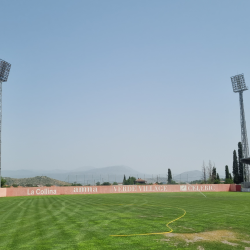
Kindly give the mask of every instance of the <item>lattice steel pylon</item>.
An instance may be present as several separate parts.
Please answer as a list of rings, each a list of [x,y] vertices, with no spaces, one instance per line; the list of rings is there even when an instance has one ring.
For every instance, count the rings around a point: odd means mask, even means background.
[[[0,60],[0,189],[1,187],[1,140],[2,122],[2,82],[6,82],[8,78],[10,69],[11,68],[11,64],[7,63],[7,62],[1,59]]]
[[[243,97],[243,91],[248,90],[248,88],[245,84],[244,74],[240,74],[232,77],[231,78],[231,79],[233,90],[236,94],[237,92],[239,93],[240,113],[241,133],[241,138],[243,158],[248,158],[249,156],[249,152],[248,141],[246,125],[244,108]],[[244,164],[243,169],[243,171],[244,181],[249,182],[249,166]]]

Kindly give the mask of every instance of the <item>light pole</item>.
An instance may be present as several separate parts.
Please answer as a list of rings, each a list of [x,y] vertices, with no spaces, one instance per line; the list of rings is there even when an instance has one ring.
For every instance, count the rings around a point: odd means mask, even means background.
[[[233,90],[236,94],[237,92],[239,93],[240,113],[241,133],[241,138],[243,158],[248,158],[249,156],[249,151],[248,142],[246,125],[244,109],[243,96],[243,91],[249,90],[248,89],[245,83],[244,74],[240,74],[232,77],[231,78],[231,79]],[[247,165],[243,166],[243,180],[249,182],[249,169]]]
[[[2,121],[2,82],[6,82],[8,78],[10,69],[11,68],[11,64],[10,64],[5,61],[1,59],[0,60],[0,189],[1,187],[1,139]]]

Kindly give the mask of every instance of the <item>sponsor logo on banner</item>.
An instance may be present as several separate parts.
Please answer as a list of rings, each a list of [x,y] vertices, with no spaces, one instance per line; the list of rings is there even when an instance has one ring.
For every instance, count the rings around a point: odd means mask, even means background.
[[[205,191],[215,191],[215,189],[213,185],[199,185],[201,186],[195,185],[188,185],[187,190],[190,191],[200,191],[198,192],[202,191],[200,192]]]
[[[27,195],[36,195],[34,194],[39,195],[56,195],[56,190],[51,189],[47,189],[48,188],[44,189],[29,190],[29,188],[27,191]]]
[[[187,191],[187,186],[185,185],[180,185],[180,191]]]
[[[142,186],[138,185],[131,186],[127,185],[129,186],[123,185],[125,186],[113,186],[113,190],[114,194],[116,192],[120,193],[123,192],[167,192],[167,185],[157,185],[153,186],[153,185]]]

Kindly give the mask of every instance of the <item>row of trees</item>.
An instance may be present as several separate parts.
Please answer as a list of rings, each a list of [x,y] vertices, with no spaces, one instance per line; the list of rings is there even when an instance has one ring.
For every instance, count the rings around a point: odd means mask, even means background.
[[[202,181],[203,183],[214,184],[218,184],[220,183],[220,179],[219,175],[216,171],[215,163],[213,166],[212,163],[209,159],[209,162],[207,166],[205,164],[203,160],[202,171]]]
[[[237,158],[237,154],[235,149],[233,152],[233,182],[238,184],[244,181],[243,173],[244,169],[244,164],[239,160],[243,158],[242,146],[242,144],[240,141],[238,144],[238,155],[239,161]]]
[[[238,144],[238,158],[236,150],[233,151],[233,165],[232,169],[233,177],[232,176],[227,165],[225,167],[225,183],[234,183],[238,184],[244,182],[244,164],[240,161],[243,157],[242,144],[240,141]]]
[[[131,178],[130,175],[128,179],[126,179],[126,177],[124,174],[123,185],[132,185],[136,184],[136,178],[132,176]]]

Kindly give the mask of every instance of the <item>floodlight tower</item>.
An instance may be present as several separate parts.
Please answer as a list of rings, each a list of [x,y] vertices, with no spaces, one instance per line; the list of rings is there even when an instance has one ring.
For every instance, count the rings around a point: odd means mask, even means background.
[[[240,74],[232,77],[231,78],[231,79],[233,90],[236,94],[238,91],[239,95],[240,111],[241,132],[241,138],[243,158],[248,158],[249,156],[249,151],[248,142],[246,125],[244,109],[243,96],[243,91],[248,90],[248,88],[245,84],[244,74]],[[249,182],[249,169],[248,165],[245,165],[243,168],[243,175],[244,181],[245,181]]]
[[[6,82],[8,78],[10,69],[11,68],[11,64],[1,59],[0,60],[0,189],[1,187],[1,139],[2,121],[2,82]]]

